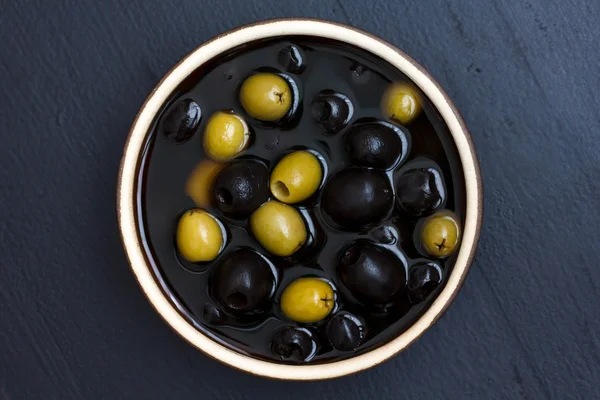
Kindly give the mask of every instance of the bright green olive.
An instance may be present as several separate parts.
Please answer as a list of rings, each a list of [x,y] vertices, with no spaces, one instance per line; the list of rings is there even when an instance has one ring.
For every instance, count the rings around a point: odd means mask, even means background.
[[[286,317],[300,323],[314,323],[322,320],[329,315],[335,305],[335,298],[333,288],[325,281],[318,278],[308,277],[296,279],[286,287],[281,296],[280,302],[282,311]]]
[[[279,201],[290,204],[300,202],[312,196],[317,190],[321,182],[323,173],[321,165],[316,156],[307,151],[296,151],[287,155],[281,159],[272,172],[270,180],[270,189],[273,194]]]
[[[289,256],[301,248],[306,241],[307,237],[307,233],[305,224],[299,212],[294,208],[288,205],[273,200],[265,203],[252,214],[250,218],[250,227],[253,235],[264,248],[269,252],[275,255],[283,257]]]
[[[452,254],[458,246],[460,235],[460,227],[455,215],[448,211],[439,211],[427,218],[422,222],[420,227],[419,238],[422,247],[425,252],[432,256],[440,258],[446,257]]]
[[[236,156],[248,146],[250,136],[250,132],[247,124],[241,117],[232,112],[216,111],[210,118],[207,123],[204,133],[203,140],[203,144],[205,151],[209,157],[219,161],[231,159]]]
[[[186,211],[179,220],[176,233],[176,242],[179,253],[187,260],[191,262],[203,262],[210,261],[216,258],[222,249],[224,240],[222,228],[215,218],[203,209],[196,208]]]
[[[286,115],[290,109],[292,102],[292,93],[289,84],[280,76],[273,73],[257,73],[247,78],[243,83],[240,90],[240,102],[247,114],[256,119],[264,121],[275,121],[280,119]]]
[[[396,83],[391,85],[390,85],[383,95],[381,107],[382,111],[385,116],[402,124],[408,124],[418,116],[422,109],[420,97],[416,90],[406,83]]]

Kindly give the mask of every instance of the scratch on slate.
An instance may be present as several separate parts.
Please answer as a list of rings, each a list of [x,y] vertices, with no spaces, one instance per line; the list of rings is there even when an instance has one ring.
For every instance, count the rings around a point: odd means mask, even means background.
[[[540,377],[540,372],[533,361],[532,356],[517,333],[515,328],[509,317],[507,312],[503,306],[502,299],[500,295],[495,290],[493,286],[490,282],[484,270],[485,269],[479,269],[483,278],[483,279],[497,303],[503,319],[510,329],[516,342],[520,348],[520,349],[528,368],[533,372],[533,376],[536,382],[538,387],[544,394],[543,398],[550,399],[551,395],[548,389]],[[521,385],[519,386],[523,387],[525,386]]]
[[[32,348],[34,357],[38,359],[40,364],[45,370],[49,377],[52,379],[54,374],[58,374],[65,381],[71,385],[66,386],[62,385],[65,389],[78,396],[78,398],[84,398],[82,392],[81,388],[76,379],[74,372],[60,347],[53,336],[52,333],[44,319],[44,316],[36,310],[38,325],[44,329],[48,339],[45,344],[51,348],[57,351],[58,355],[57,359],[66,367],[58,369],[58,366],[51,356],[47,356],[48,352],[41,347],[38,340],[39,336],[32,330],[28,320],[20,313],[15,313],[16,318],[16,323],[20,323],[23,325],[25,334],[30,336],[28,342]],[[17,304],[17,299],[5,290],[0,290],[0,296],[4,296],[3,300],[4,304]]]
[[[517,384],[520,397],[526,400],[530,399],[530,397],[525,390],[524,382],[519,369],[517,365],[515,364],[510,364],[512,365],[513,375],[513,379],[516,384]]]
[[[600,347],[600,342],[595,332],[591,329],[589,324],[589,320],[587,318],[583,320],[583,331],[587,344],[587,348],[594,359],[597,363],[597,365],[600,365],[600,356],[598,350]]]
[[[64,363],[66,372],[65,379],[69,380],[73,388],[80,396],[82,393],[81,388],[71,367],[63,351],[55,339],[51,331],[42,316],[40,319],[41,324],[47,332],[49,339],[49,341],[56,349],[60,358]]]
[[[351,19],[343,4],[341,0],[336,0],[337,3],[346,19],[350,24],[352,23]]]
[[[498,5],[496,0],[491,2],[494,9],[502,21],[509,36],[510,44],[522,59],[526,68],[530,74],[535,85],[540,91],[549,108],[553,108],[553,105],[548,96],[545,89],[541,84],[528,58],[524,48],[520,43],[508,20]],[[561,120],[555,117],[556,122],[562,127],[562,123]]]

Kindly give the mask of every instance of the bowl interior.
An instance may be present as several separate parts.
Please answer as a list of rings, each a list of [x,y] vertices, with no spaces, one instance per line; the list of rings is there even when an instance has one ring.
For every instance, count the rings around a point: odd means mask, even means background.
[[[123,240],[132,268],[146,295],[163,318],[183,337],[197,348],[227,364],[256,374],[285,379],[319,379],[342,375],[363,369],[383,361],[404,348],[417,338],[438,318],[454,297],[467,271],[475,249],[481,214],[481,188],[476,158],[466,129],[447,97],[419,66],[403,54],[386,43],[369,35],[350,28],[319,21],[286,20],[265,22],[228,33],[200,47],[189,55],[165,76],[143,106],[131,130],[124,154],[119,182],[119,220]],[[449,130],[462,165],[466,195],[463,239],[454,267],[443,289],[430,307],[409,329],[384,345],[348,359],[323,365],[315,364],[299,366],[283,365],[253,358],[232,350],[217,338],[198,326],[177,299],[172,295],[152,259],[148,257],[144,232],[138,230],[137,218],[139,200],[137,187],[142,157],[146,143],[156,117],[165,103],[186,79],[190,79],[198,69],[221,54],[248,42],[249,38],[254,41],[283,35],[302,35],[332,39],[367,49],[375,56],[381,58],[400,70],[429,98]]]

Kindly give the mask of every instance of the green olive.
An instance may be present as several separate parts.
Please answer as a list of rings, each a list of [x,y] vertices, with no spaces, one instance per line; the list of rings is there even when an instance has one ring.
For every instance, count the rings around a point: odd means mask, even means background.
[[[280,76],[273,73],[257,73],[247,78],[243,83],[240,90],[240,102],[247,114],[256,119],[264,121],[275,121],[280,119],[287,114],[290,109],[292,102],[292,93],[289,84]]]
[[[208,207],[211,203],[212,185],[217,174],[223,165],[208,159],[204,159],[198,163],[196,167],[192,171],[186,180],[185,189],[186,194],[191,197],[198,207]]]
[[[203,141],[204,149],[208,156],[219,161],[231,159],[236,156],[248,146],[250,135],[249,127],[241,117],[232,112],[218,111],[212,115],[208,121],[204,132]]]
[[[301,248],[307,238],[307,233],[305,224],[299,212],[294,208],[288,205],[273,200],[265,203],[252,214],[250,218],[250,228],[254,236],[263,247],[272,254],[283,257],[289,256]]]
[[[431,256],[442,258],[448,256],[454,252],[458,246],[460,235],[460,228],[455,215],[449,211],[439,211],[427,218],[421,223],[419,237],[423,250]]]
[[[321,165],[316,156],[307,151],[296,151],[287,155],[280,160],[272,172],[270,180],[270,189],[273,194],[279,201],[290,204],[300,202],[312,196],[317,190],[321,182],[323,173]]]
[[[180,218],[177,226],[176,239],[177,247],[180,254],[187,260],[191,262],[203,262],[210,261],[216,258],[223,248],[224,238],[223,230],[220,225],[214,217],[203,209],[196,208],[186,211]]]
[[[385,92],[382,99],[382,111],[385,116],[402,124],[408,124],[418,116],[422,109],[420,97],[414,88],[405,83],[396,83],[389,86]]]
[[[335,304],[335,298],[333,289],[330,284],[320,278],[306,277],[295,280],[286,287],[281,296],[280,302],[282,311],[288,319],[301,323],[314,323],[322,320],[330,314]]]

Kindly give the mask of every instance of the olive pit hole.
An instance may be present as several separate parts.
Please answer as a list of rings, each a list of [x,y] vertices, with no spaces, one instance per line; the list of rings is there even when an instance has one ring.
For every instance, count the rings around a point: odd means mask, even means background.
[[[231,205],[233,200],[233,199],[232,195],[230,191],[224,188],[220,188],[217,192],[217,199],[218,199],[220,203],[227,205]]]
[[[276,196],[276,197],[285,198],[289,197],[290,193],[289,189],[288,188],[284,183],[280,181],[276,181],[273,185],[272,190]]]

